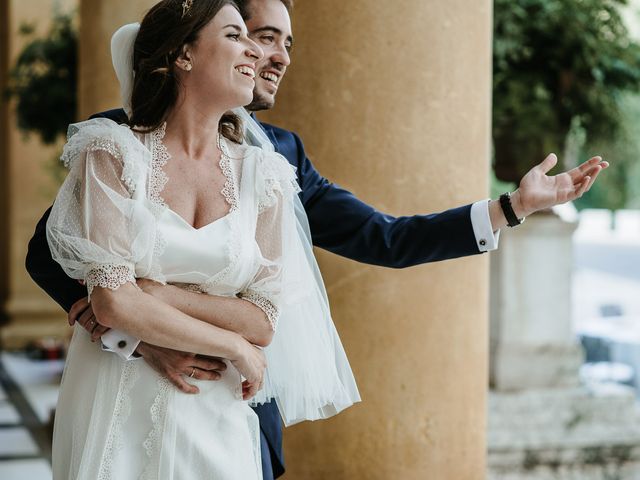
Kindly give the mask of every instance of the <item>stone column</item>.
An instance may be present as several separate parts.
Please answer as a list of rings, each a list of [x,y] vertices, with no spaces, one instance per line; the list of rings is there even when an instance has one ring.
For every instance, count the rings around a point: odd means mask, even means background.
[[[492,387],[499,391],[513,391],[537,388],[553,388],[578,385],[577,373],[582,360],[582,352],[573,333],[571,321],[571,279],[573,264],[572,236],[578,223],[564,220],[552,213],[541,213],[532,216],[521,226],[508,232],[493,258],[491,272],[491,362],[490,375]]]
[[[487,197],[490,143],[492,2],[485,0],[470,2],[459,0],[322,0],[298,0],[292,17],[295,42],[293,61],[280,92],[276,109],[260,118],[300,133],[311,158],[320,172],[382,210],[395,215],[438,211]],[[288,478],[321,479],[485,479],[485,418],[487,379],[488,255],[396,271],[358,264],[318,251],[333,314],[359,384],[364,402],[329,420],[295,426],[285,431]]]
[[[37,221],[52,201],[58,186],[50,171],[61,146],[45,147],[34,134],[27,137],[17,129],[13,103],[2,102],[2,116],[0,144],[0,160],[2,172],[0,180],[0,244],[0,298],[4,315],[9,323],[0,330],[1,344],[7,348],[23,347],[30,340],[47,336],[62,337],[70,332],[62,311],[29,277],[24,267],[28,242],[32,235]],[[14,63],[26,42],[18,33],[22,23],[34,24],[37,35],[46,35],[52,15],[57,9],[67,11],[75,6],[73,0],[54,0],[35,2],[27,2],[15,0],[3,0],[0,12],[3,38],[0,44],[3,59],[0,74],[4,88],[8,70]]]
[[[118,83],[112,66],[110,52],[110,43],[111,37],[115,30],[126,23],[139,22],[150,7],[157,3],[157,0],[80,0],[80,16],[81,20],[80,35],[79,66],[79,117],[84,119],[95,113],[114,108],[121,108],[121,103]]]

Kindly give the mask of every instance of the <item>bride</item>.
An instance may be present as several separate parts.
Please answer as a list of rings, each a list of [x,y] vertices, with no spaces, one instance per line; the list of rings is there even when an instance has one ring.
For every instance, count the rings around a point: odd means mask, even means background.
[[[304,211],[299,202],[295,170],[275,152],[258,125],[239,107],[251,102],[255,62],[263,56],[260,48],[249,39],[241,17],[231,0],[162,0],[149,11],[139,27],[131,24],[116,32],[114,60],[130,122],[122,126],[102,118],[72,125],[62,159],[70,171],[58,194],[47,225],[47,238],[53,256],[68,276],[85,282],[98,323],[124,331],[148,343],[225,359],[228,367],[218,382],[197,382],[201,395],[183,395],[143,362],[124,362],[114,355],[102,352],[84,329],[74,329],[57,407],[53,449],[54,479],[260,479],[261,471],[258,419],[247,403],[276,402],[286,424],[329,417],[360,400],[346,357],[331,321],[326,295],[312,252]],[[153,294],[157,284],[167,284],[180,293],[174,302]],[[248,146],[245,137],[262,148]]]

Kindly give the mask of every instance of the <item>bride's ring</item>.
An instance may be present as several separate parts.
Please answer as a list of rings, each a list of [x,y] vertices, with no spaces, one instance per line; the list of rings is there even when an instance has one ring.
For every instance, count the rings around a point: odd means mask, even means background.
[[[195,367],[192,367],[192,371],[189,376],[191,379],[194,376],[196,369]]]

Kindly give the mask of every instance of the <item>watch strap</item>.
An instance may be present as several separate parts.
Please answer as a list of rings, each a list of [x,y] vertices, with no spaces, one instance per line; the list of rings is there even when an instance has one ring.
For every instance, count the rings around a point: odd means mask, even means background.
[[[520,225],[523,221],[523,219],[519,219],[516,215],[513,209],[511,202],[511,196],[509,192],[505,192],[507,193],[502,194],[499,199],[502,210],[508,223],[508,227],[514,227]]]

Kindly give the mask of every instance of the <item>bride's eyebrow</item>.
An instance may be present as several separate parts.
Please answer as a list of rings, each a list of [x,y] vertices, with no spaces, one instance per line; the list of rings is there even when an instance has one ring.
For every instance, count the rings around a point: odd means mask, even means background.
[[[242,29],[239,25],[235,24],[229,24],[227,25],[226,25],[222,28],[226,28],[230,27],[233,28],[241,33]]]

